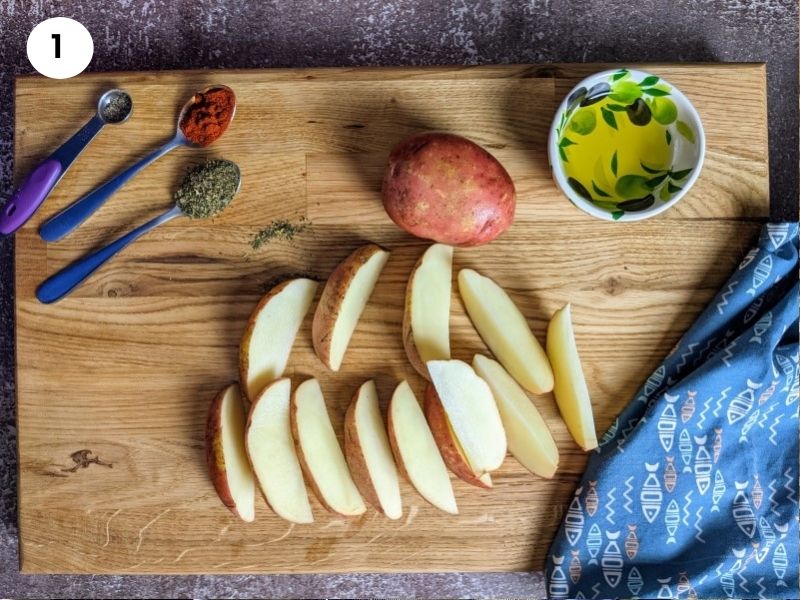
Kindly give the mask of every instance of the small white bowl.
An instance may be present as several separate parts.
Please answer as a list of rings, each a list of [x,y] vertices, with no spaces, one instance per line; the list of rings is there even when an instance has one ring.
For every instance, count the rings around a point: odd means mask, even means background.
[[[683,198],[698,178],[704,160],[706,139],[699,114],[687,97],[673,85],[661,78],[646,72],[633,69],[622,68],[597,73],[586,78],[574,87],[561,103],[555,114],[548,140],[548,156],[554,180],[560,189],[574,205],[589,214],[598,218],[613,221],[637,221],[654,216],[666,210]],[[674,144],[672,164],[661,181],[652,188],[652,203],[647,196],[640,199],[637,207],[631,199],[627,209],[610,206],[610,202],[592,196],[591,200],[580,194],[570,185],[560,155],[567,150],[559,146],[562,130],[567,125],[571,114],[594,88],[595,92],[587,97],[595,97],[605,92],[613,97],[615,84],[622,81],[636,83],[642,91],[642,97],[646,99],[665,97],[671,99],[677,109],[677,117],[671,122],[664,125],[667,131],[666,138],[670,144]],[[657,181],[662,173],[655,171],[649,183]],[[673,180],[671,175],[685,173],[689,169],[688,174]]]

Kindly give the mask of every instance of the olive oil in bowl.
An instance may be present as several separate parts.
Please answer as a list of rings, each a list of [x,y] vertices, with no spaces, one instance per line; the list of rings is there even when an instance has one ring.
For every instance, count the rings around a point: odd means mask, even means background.
[[[616,220],[625,215],[649,210],[669,202],[681,191],[694,169],[699,167],[698,137],[695,133],[696,129],[681,119],[679,103],[688,102],[683,95],[657,76],[624,69],[608,73],[593,85],[577,87],[566,100],[554,131],[560,173],[569,192]]]

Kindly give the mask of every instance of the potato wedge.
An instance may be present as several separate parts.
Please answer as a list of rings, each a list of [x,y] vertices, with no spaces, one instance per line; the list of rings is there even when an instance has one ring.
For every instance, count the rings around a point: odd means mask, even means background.
[[[368,380],[358,389],[346,413],[344,445],[346,458],[355,483],[368,503],[391,519],[399,519],[402,515],[402,503],[397,469],[392,453],[387,433],[380,410],[377,391],[374,381]]]
[[[308,379],[298,386],[293,394],[290,409],[291,425],[299,459],[305,473],[321,503],[328,509],[346,516],[356,516],[366,512],[366,507],[353,480],[346,461],[332,426],[321,389],[316,379]]]
[[[598,445],[590,397],[577,348],[571,317],[571,305],[567,304],[555,312],[549,323],[546,342],[548,355],[553,368],[555,379],[554,393],[559,410],[570,433],[580,447],[585,451],[593,450]]]
[[[219,392],[210,405],[205,436],[206,440],[206,459],[211,479],[217,493],[224,505],[243,521],[252,522],[255,518],[255,480],[247,457],[244,440],[245,422],[244,402],[238,384],[233,383]]]
[[[411,364],[425,379],[430,379],[425,363],[430,360],[450,359],[449,319],[451,300],[453,247],[442,244],[434,244],[427,249],[416,264],[409,278],[406,290],[403,323],[403,341],[405,350]]]
[[[441,451],[442,457],[451,471],[462,480],[477,487],[488,488],[493,486],[489,472],[476,473],[470,465],[458,441],[451,425],[448,420],[440,399],[433,385],[429,383],[425,392],[424,407],[425,415],[437,445]]]
[[[447,417],[446,422],[450,425],[460,448],[472,471],[477,477],[500,467],[506,455],[507,445],[506,437],[498,409],[488,384],[480,378],[468,364],[460,360],[434,361],[427,363],[433,386]]]
[[[509,451],[523,466],[535,474],[545,478],[552,478],[557,470],[559,459],[559,453],[551,432],[539,412],[520,386],[499,363],[480,354],[476,354],[473,359],[473,367],[477,374],[489,384],[498,407],[507,436]]]
[[[352,335],[380,274],[389,258],[389,252],[375,244],[368,244],[356,250],[335,268],[326,284],[315,312],[312,328],[312,336],[315,352],[325,365],[333,371],[339,370]]]
[[[444,462],[415,395],[406,381],[402,381],[395,390],[390,402],[387,418],[387,426],[391,447],[400,471],[412,484],[424,499],[440,510],[452,514],[459,514],[451,482]]]
[[[265,386],[283,375],[298,331],[311,305],[318,286],[317,282],[304,278],[298,278],[285,281],[273,287],[260,301],[251,314],[240,344],[239,360],[240,380],[250,402],[254,401],[256,397]]]
[[[553,390],[553,373],[546,353],[533,334],[524,316],[505,291],[496,282],[470,269],[461,269],[458,278],[459,290],[471,321],[491,351],[511,375],[527,390],[536,393],[544,393]]]
[[[301,468],[293,441],[290,418],[291,383],[288,378],[282,378],[268,385],[256,398],[252,404],[248,418],[245,436],[247,454],[263,495],[269,505],[277,515],[291,522],[303,524],[314,521]]]

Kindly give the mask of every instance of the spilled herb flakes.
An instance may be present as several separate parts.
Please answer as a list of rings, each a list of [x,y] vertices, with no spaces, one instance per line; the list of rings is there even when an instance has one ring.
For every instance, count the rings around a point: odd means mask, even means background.
[[[278,219],[271,222],[268,226],[257,233],[249,244],[255,251],[264,245],[276,240],[292,241],[297,235],[307,230],[311,227],[311,222],[302,216],[298,223],[293,223],[286,219]]]

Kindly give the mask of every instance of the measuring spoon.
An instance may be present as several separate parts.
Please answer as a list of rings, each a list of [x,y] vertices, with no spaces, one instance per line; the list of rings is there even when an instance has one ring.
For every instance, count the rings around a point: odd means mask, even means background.
[[[99,250],[71,264],[55,274],[41,284],[37,290],[36,295],[40,302],[48,304],[63,298],[86,279],[96,270],[111,258],[141,236],[158,226],[180,216],[190,216],[181,209],[180,203],[176,201],[175,205],[164,213],[132,231]],[[236,174],[236,187],[225,203],[226,207],[241,188],[241,174],[237,165],[233,162],[219,160],[234,166]]]
[[[183,106],[179,116],[175,136],[162,146],[149,154],[116,176],[73,203],[44,223],[39,229],[40,237],[47,242],[57,242],[78,227],[106,202],[110,197],[143,168],[177,147],[182,146],[198,147],[189,141],[183,132],[181,126],[184,117],[189,108],[197,102],[199,96],[213,89],[224,89],[231,92],[231,96],[234,100],[234,105],[229,118],[228,123],[232,120],[235,112],[235,97],[229,87],[222,85],[213,85],[195,95]]]
[[[106,124],[121,124],[130,117],[133,107],[130,95],[122,89],[112,89],[105,92],[98,101],[96,114],[66,142],[30,173],[12,197],[0,211],[0,233],[11,234],[23,226],[45,200],[78,156]]]

